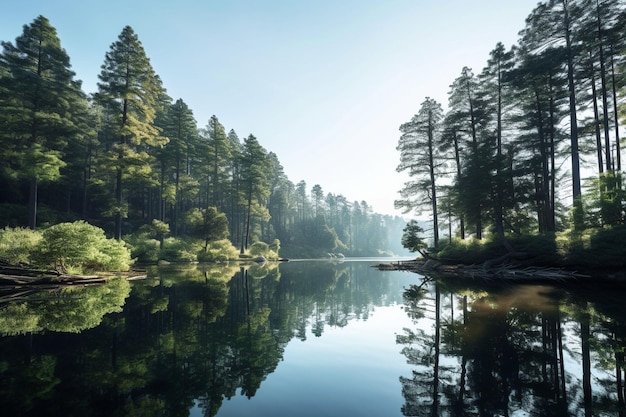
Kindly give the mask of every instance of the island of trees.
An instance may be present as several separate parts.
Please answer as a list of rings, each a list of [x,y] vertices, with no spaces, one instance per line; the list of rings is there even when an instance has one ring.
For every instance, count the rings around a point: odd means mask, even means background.
[[[0,57],[0,219],[0,249],[22,247],[27,253],[41,251],[35,247],[40,237],[26,236],[25,228],[38,231],[60,223],[73,223],[63,229],[71,237],[71,230],[89,231],[88,224],[104,230],[109,238],[131,245],[133,258],[146,261],[167,260],[191,260],[210,261],[257,255],[285,256],[309,257],[340,253],[347,255],[382,255],[402,250],[399,239],[404,222],[400,217],[376,214],[366,201],[349,201],[341,194],[325,193],[318,183],[309,189],[303,180],[295,184],[286,176],[276,154],[266,150],[252,133],[241,141],[234,129],[228,131],[214,115],[200,129],[192,111],[182,99],[172,100],[154,69],[137,35],[130,26],[125,27],[105,55],[95,93],[87,96],[71,68],[70,61],[53,26],[45,17],[39,16],[12,42],[3,42]]]
[[[401,134],[397,148],[401,156],[397,170],[409,176],[395,205],[399,208],[428,215],[429,228],[412,220],[406,227],[403,242],[406,247],[443,260],[471,263],[497,259],[525,259],[531,263],[586,268],[621,268],[626,266],[624,211],[625,196],[622,179],[621,136],[625,111],[624,98],[626,84],[626,3],[621,0],[547,0],[539,3],[527,18],[516,45],[508,50],[499,42],[491,52],[485,67],[477,74],[467,67],[451,82],[446,112],[437,101],[427,97],[413,118],[399,127]],[[428,252],[424,230],[430,238]]]

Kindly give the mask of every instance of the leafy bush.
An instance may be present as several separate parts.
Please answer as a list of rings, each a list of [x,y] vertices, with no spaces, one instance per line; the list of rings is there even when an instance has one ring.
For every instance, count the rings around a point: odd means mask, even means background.
[[[270,250],[276,254],[276,258],[278,258],[280,249],[280,240],[278,239],[274,239],[274,241],[268,245],[269,250]]]
[[[131,256],[139,262],[146,263],[154,263],[159,260],[160,252],[160,244],[159,240],[147,238],[141,239],[133,237],[131,242],[129,242],[131,245]]]
[[[278,248],[280,247],[280,243],[277,239],[270,245],[261,241],[253,243],[249,248],[248,253],[253,257],[257,257],[262,256],[268,259],[278,259]],[[275,251],[271,248],[276,248],[277,250]]]
[[[34,250],[42,239],[41,233],[25,228],[5,228],[0,231],[0,259],[12,265],[29,264],[31,255]]]
[[[60,272],[109,271],[116,271],[129,270],[131,261],[130,251],[123,243],[112,239],[107,239],[103,230],[82,221],[57,224],[43,231],[43,238],[36,247],[33,254],[33,261],[38,265],[45,268],[52,268]]]
[[[564,256],[566,265],[572,267],[595,268],[622,268],[626,266],[626,248],[623,243],[626,239],[626,226],[621,225],[614,227],[594,228],[581,231],[569,230],[559,235],[558,241],[559,247]]]
[[[249,247],[249,251],[250,255],[255,256],[263,256],[268,252],[269,248],[268,244],[264,242],[259,241],[254,243]]]
[[[210,262],[221,261],[236,260],[239,256],[239,252],[232,244],[228,239],[224,239],[210,242],[205,253],[204,249],[198,253],[198,261],[203,262]]]
[[[453,239],[452,242],[442,243],[439,251],[436,257],[445,262],[464,264],[473,264],[482,263],[490,259],[496,258],[500,256],[504,253],[504,249],[499,243],[497,244],[489,239],[469,239],[467,240]]]
[[[547,234],[545,235],[527,235],[511,237],[510,242],[516,251],[527,254],[527,258],[535,265],[543,265],[554,266],[562,264],[563,258],[557,249],[556,234]]]
[[[164,240],[163,244],[163,248],[160,252],[159,258],[171,262],[193,262],[197,260],[197,257],[190,244],[180,239],[170,237]]]

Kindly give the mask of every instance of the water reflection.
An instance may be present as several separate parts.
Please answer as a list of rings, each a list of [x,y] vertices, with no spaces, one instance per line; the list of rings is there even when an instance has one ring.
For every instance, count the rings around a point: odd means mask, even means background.
[[[33,298],[0,305],[0,408],[5,415],[36,416],[134,416],[241,415],[240,398],[252,407],[275,405],[254,415],[407,415],[457,416],[466,415],[624,416],[624,356],[626,337],[624,290],[619,288],[526,286],[488,287],[463,285],[457,281],[423,279],[415,274],[374,270],[368,264],[348,261],[254,265],[193,266],[152,269],[146,281],[114,281],[104,286],[40,294]],[[317,366],[330,372],[302,386],[293,382],[312,377],[313,373],[301,374]],[[370,323],[388,323],[389,341],[383,340]],[[358,341],[360,349],[343,341],[346,335]],[[334,355],[333,360],[320,360],[321,355]],[[302,393],[288,384],[306,387]],[[396,361],[381,359],[380,352]],[[302,410],[304,402],[315,405]],[[351,367],[337,369],[348,361]],[[369,406],[369,398],[380,407]]]
[[[289,341],[321,337],[327,329],[345,327],[355,320],[366,320],[376,307],[401,303],[403,286],[415,277],[395,280],[363,263],[347,262],[339,264],[319,262],[314,265],[294,262],[282,265],[220,265],[216,267],[193,266],[150,270],[148,280],[129,283],[122,280],[108,286],[93,287],[93,293],[58,297],[63,300],[33,300],[5,305],[0,310],[0,319],[4,337],[0,338],[0,406],[6,415],[36,416],[66,416],[70,415],[113,416],[189,415],[191,409],[201,410],[204,416],[217,416],[224,401],[238,395],[254,397],[265,379],[277,369]]]
[[[577,286],[569,289],[535,285],[494,288],[465,287],[445,281],[427,280],[421,286],[412,288],[406,292],[409,311],[415,325],[396,338],[412,368],[411,373],[400,378],[405,402],[402,411],[405,416],[528,415],[561,416],[624,415],[624,351],[626,347],[623,289]]]
[[[34,333],[41,333],[45,331],[66,332],[75,333],[98,326],[105,315],[114,312],[121,312],[125,300],[130,292],[130,285],[128,281],[121,279],[112,279],[104,285],[69,287],[63,287],[39,291],[31,289],[13,290],[9,289],[12,294],[3,298],[13,301],[0,303],[0,336]]]

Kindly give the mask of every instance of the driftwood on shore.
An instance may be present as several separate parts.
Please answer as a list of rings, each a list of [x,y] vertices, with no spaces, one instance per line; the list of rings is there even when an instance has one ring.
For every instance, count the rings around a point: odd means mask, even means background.
[[[406,261],[399,261],[395,263],[377,265],[376,267],[381,270],[401,270],[415,272],[421,274],[428,274],[442,276],[452,276],[475,280],[492,281],[506,281],[527,282],[538,281],[561,282],[568,282],[581,280],[590,277],[587,275],[563,269],[550,267],[522,267],[514,265],[499,265],[495,266],[485,265],[466,265],[462,264],[452,265],[446,265],[438,261],[431,259],[426,260],[420,259]]]
[[[2,264],[0,267],[0,287],[23,286],[52,287],[58,287],[70,285],[84,285],[101,284],[113,278],[121,276],[118,274],[92,275],[84,275],[62,274],[52,271],[25,268]],[[129,274],[124,274],[128,280],[140,279],[145,278],[145,275]]]

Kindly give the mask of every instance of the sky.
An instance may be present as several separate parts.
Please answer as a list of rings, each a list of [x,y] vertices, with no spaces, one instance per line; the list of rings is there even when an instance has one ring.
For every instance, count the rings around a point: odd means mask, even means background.
[[[427,96],[436,99],[445,109],[450,85],[466,65],[478,74],[486,64],[490,52],[499,41],[508,48],[517,42],[526,18],[537,4],[537,0],[198,0],[3,0],[0,10],[0,40],[13,42],[38,15],[46,16],[54,26],[86,93],[95,93],[103,58],[126,24],[134,29],[169,95],[175,100],[182,98],[193,111],[199,127],[205,127],[211,115],[216,115],[227,131],[234,130],[242,140],[252,133],[266,150],[276,153],[289,179],[295,184],[304,179],[308,189],[318,183],[325,193],[343,194],[350,201],[366,201],[378,214],[402,214],[393,207],[406,178],[397,172],[399,125],[410,120]]]

